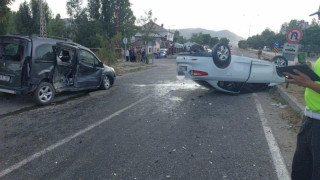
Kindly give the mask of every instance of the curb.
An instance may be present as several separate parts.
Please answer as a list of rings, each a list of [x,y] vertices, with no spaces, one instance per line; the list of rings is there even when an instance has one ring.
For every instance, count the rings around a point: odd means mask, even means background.
[[[291,95],[284,91],[283,87],[282,87],[278,85],[277,87],[277,91],[281,94],[280,95],[294,110],[302,116],[304,115],[304,111],[305,107],[299,103],[298,102],[295,97]]]

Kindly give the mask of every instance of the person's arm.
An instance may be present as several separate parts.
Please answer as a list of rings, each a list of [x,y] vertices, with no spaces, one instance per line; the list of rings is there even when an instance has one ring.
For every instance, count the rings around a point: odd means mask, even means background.
[[[315,91],[320,94],[320,84],[318,84],[311,80],[308,76],[301,72],[295,69],[293,71],[299,75],[295,75],[285,72],[283,73],[293,79],[287,79],[286,81],[290,83],[297,84],[297,85],[309,88]]]

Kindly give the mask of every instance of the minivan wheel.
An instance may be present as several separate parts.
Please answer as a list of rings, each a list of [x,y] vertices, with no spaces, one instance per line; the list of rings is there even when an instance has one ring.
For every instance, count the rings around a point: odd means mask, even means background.
[[[110,88],[112,84],[112,79],[107,75],[106,74],[103,78],[103,80],[102,80],[100,88],[104,90],[106,90]]]
[[[53,87],[50,83],[44,82],[42,82],[37,88],[34,93],[33,96],[34,101],[39,105],[46,105],[50,103],[54,98],[55,95],[55,91]]]

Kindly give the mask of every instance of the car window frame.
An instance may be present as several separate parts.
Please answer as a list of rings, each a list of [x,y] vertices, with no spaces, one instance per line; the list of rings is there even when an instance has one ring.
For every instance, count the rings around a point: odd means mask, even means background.
[[[95,62],[97,58],[96,58],[94,54],[91,53],[91,52],[84,49],[79,49],[78,52],[78,59],[79,63],[81,63],[87,66],[95,67]],[[81,61],[81,53],[82,51],[87,53],[93,57],[94,59],[92,64],[87,63],[83,61]]]

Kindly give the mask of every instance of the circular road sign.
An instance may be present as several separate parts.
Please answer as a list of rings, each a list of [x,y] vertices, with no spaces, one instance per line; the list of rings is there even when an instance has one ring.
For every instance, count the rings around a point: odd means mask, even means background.
[[[299,42],[302,39],[303,35],[302,30],[298,28],[293,28],[289,30],[286,35],[286,38],[289,43],[295,43]]]
[[[127,38],[123,38],[123,43],[126,44],[127,44]]]

